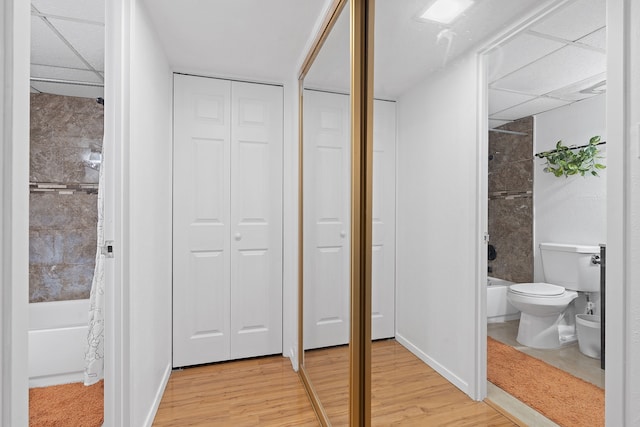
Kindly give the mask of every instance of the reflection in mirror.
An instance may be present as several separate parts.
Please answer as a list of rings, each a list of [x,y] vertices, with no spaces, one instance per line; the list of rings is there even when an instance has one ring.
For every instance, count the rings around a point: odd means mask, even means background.
[[[349,425],[349,373],[350,295],[350,146],[350,77],[349,4],[342,10],[303,81],[303,297],[303,367],[331,425]]]
[[[484,379],[474,378],[475,367],[485,359],[478,354],[484,326],[476,321],[482,275],[478,266],[476,226],[487,216],[476,202],[479,157],[478,145],[486,136],[478,135],[478,129],[486,129],[486,116],[478,123],[478,93],[488,92],[490,113],[513,107],[508,115],[494,117],[511,121],[520,117],[517,105],[538,98],[532,105],[553,108],[564,103],[558,91],[571,83],[563,76],[550,76],[551,66],[541,68],[516,84],[514,78],[517,70],[563,47],[558,38],[574,39],[568,33],[593,34],[585,43],[592,46],[566,47],[566,52],[581,48],[584,52],[573,62],[583,70],[573,77],[587,78],[592,69],[596,84],[599,80],[597,61],[582,59],[596,57],[594,40],[600,31],[598,1],[557,1],[549,9],[555,14],[582,18],[562,25],[557,32],[550,29],[555,18],[543,19],[520,39],[513,38],[513,49],[498,50],[490,57],[501,64],[489,64],[490,68],[505,70],[501,76],[489,76],[492,87],[479,89],[477,53],[488,47],[490,40],[509,27],[531,15],[542,4],[535,0],[489,0],[470,2],[471,6],[458,16],[446,22],[422,17],[434,0],[376,0],[374,71],[374,135],[372,333],[372,424],[457,425],[481,412],[495,421],[496,414],[484,406],[470,405],[469,399],[483,397]],[[391,336],[376,336],[376,317],[390,301],[394,323]],[[526,94],[545,75],[546,92]],[[448,418],[443,418],[443,406],[447,407]],[[393,290],[388,297],[384,293],[388,286]],[[554,66],[558,71],[572,67]]]
[[[434,0],[380,0],[376,1],[374,88],[374,149],[372,281],[372,424],[390,425],[396,423],[423,425],[459,424],[480,415],[488,422],[499,424],[499,415],[485,405],[468,402],[485,396],[484,360],[485,319],[478,320],[486,279],[486,265],[477,254],[487,250],[477,237],[486,229],[487,201],[477,199],[488,190],[478,188],[479,175],[486,172],[486,154],[477,150],[486,143],[487,117],[478,118],[479,94],[487,93],[491,127],[573,103],[604,87],[604,56],[603,0],[561,0],[542,3],[535,0],[487,0],[466,2],[472,5],[457,17],[437,18],[427,12]],[[341,187],[337,181],[348,179],[348,153],[340,150],[338,124],[350,119],[336,100],[346,92],[348,68],[326,58],[349,57],[345,51],[333,57],[330,41],[305,81],[305,110],[316,115],[315,125],[305,123],[305,238],[304,253],[316,256],[305,260],[305,361],[333,424],[347,424],[348,359],[338,331],[343,325],[348,331],[348,277],[348,261],[337,261],[350,248],[336,238],[349,236],[348,208],[340,208],[340,201],[348,197],[348,181]],[[480,87],[478,53],[487,54],[489,87]],[[518,22],[530,24],[519,34],[504,31]],[[335,101],[325,112],[317,106]],[[385,319],[393,319],[390,330],[385,328]]]

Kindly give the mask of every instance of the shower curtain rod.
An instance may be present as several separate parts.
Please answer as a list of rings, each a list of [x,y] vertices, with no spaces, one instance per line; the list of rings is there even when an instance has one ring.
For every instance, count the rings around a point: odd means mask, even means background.
[[[38,193],[42,194],[44,193],[75,194],[80,193],[95,194],[98,190],[98,183],[71,183],[49,182],[29,182],[29,189],[30,193]]]
[[[29,79],[33,82],[51,83],[58,84],[66,84],[82,86],[99,87],[104,87],[104,84],[102,83],[87,82],[71,80],[44,78],[32,77]]]
[[[558,151],[557,149],[552,149],[554,150],[551,150],[535,154],[536,157],[538,157],[542,158],[544,154],[554,153]],[[584,144],[586,145],[568,147],[569,150],[572,150],[584,148],[588,147],[591,144]],[[606,141],[603,141],[593,145],[597,145],[595,146],[606,144]]]

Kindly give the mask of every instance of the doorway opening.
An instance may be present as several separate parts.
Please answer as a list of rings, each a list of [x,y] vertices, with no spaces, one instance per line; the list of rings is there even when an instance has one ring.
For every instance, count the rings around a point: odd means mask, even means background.
[[[104,76],[105,8],[103,3],[66,3],[62,5],[33,0],[31,4],[31,40],[29,214],[29,350],[30,423],[35,424],[54,422],[58,417],[68,423],[78,422],[101,425],[103,420],[104,395],[102,382],[104,369],[104,289],[102,263],[104,257],[98,247],[105,240],[101,234],[103,218],[101,181],[104,127]]]
[[[544,153],[556,149],[558,141],[575,153],[597,136],[597,143],[606,141],[606,0],[586,2],[578,0],[564,4],[507,39],[487,54],[488,112],[489,129],[488,144],[488,231],[489,235],[487,296],[488,380],[501,383],[492,376],[494,340],[504,344],[597,387],[602,394],[600,415],[604,421],[604,371],[601,367],[600,340],[600,266],[588,263],[586,267],[595,278],[597,288],[588,288],[583,277],[575,285],[567,282],[553,283],[556,278],[550,270],[550,264],[559,252],[548,250],[549,244],[570,246],[578,252],[592,251],[586,257],[597,257],[606,242],[606,168],[587,169],[583,177],[580,170],[566,176],[554,176],[544,158]],[[540,316],[522,312],[531,310],[511,295],[516,291],[511,284],[544,283],[561,286],[568,303],[555,314],[552,327],[557,345],[532,338],[531,326]],[[531,422],[541,422],[534,413],[490,382],[487,396],[515,413],[532,415]],[[597,145],[597,163],[606,166],[606,145]],[[579,323],[584,317],[591,320],[586,330]],[[592,339],[591,350],[585,343]]]

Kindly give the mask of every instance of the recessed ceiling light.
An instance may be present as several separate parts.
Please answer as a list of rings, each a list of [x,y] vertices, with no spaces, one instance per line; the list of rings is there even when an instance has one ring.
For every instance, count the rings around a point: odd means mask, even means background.
[[[436,0],[434,3],[418,16],[418,19],[433,21],[444,24],[449,24],[455,20],[460,15],[471,6],[472,6],[475,0]]]

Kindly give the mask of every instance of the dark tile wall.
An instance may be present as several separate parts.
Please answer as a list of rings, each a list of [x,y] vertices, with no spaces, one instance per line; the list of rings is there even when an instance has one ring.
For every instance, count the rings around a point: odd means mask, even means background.
[[[92,281],[96,248],[97,198],[95,191],[31,191],[30,196],[30,275],[29,302],[59,301],[88,298]],[[31,94],[30,182],[35,183],[49,183],[73,185],[81,183],[98,184],[98,171],[83,164],[92,152],[101,152],[103,132],[103,107],[93,99],[44,94]]]
[[[490,269],[489,275],[495,277],[516,282],[532,282],[533,276],[533,117],[527,117],[502,126],[498,129],[525,133],[525,135],[491,132],[489,134],[488,190],[489,194],[488,211],[488,231],[490,235],[490,243],[496,248],[496,259],[487,263]]]

